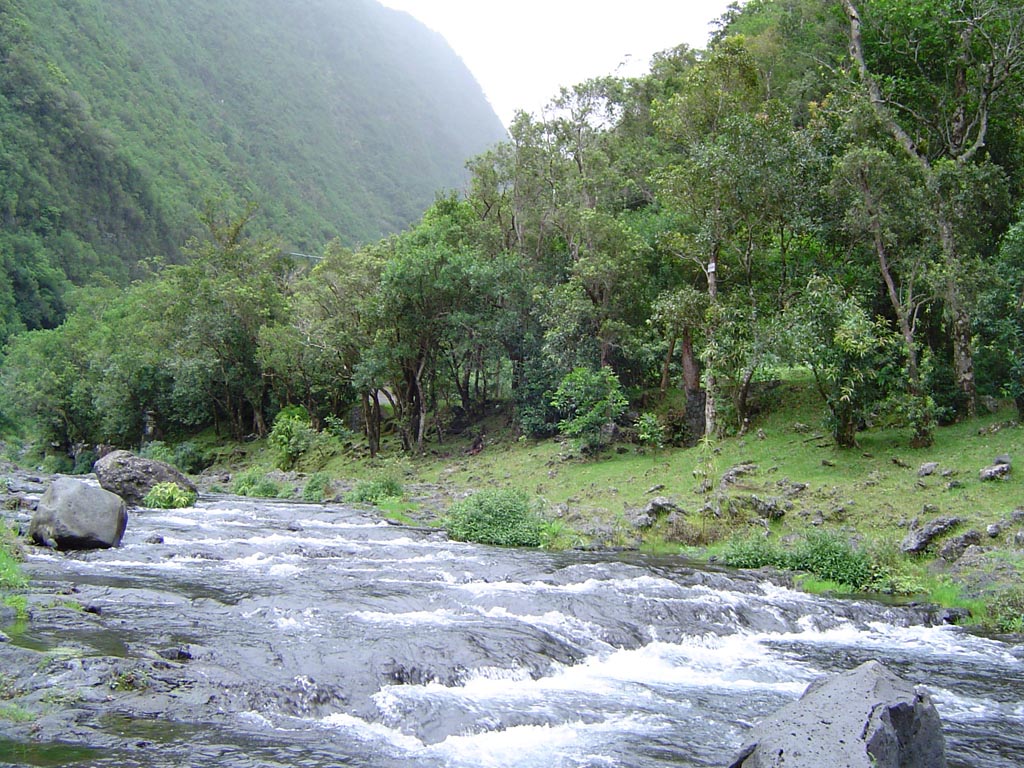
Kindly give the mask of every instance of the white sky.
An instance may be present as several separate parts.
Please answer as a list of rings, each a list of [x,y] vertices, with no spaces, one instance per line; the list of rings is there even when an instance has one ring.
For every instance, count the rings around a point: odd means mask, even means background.
[[[505,0],[501,3],[487,0],[380,0],[384,5],[406,11],[442,35],[474,74],[501,120],[507,127],[518,108],[536,114],[557,94],[560,87],[573,85],[590,78],[612,74],[627,76],[646,73],[652,54],[686,43],[695,48],[704,48],[712,28],[709,24],[723,14],[731,0]]]

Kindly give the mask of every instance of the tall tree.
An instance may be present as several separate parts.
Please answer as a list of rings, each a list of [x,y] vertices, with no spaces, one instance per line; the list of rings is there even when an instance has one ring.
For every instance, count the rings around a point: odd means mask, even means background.
[[[958,386],[966,397],[970,415],[977,407],[970,310],[964,296],[962,261],[965,255],[943,184],[943,174],[957,176],[962,168],[982,157],[999,102],[1008,96],[1021,97],[1020,89],[1010,89],[1024,68],[1024,6],[1015,0],[917,0],[908,3],[901,0],[841,0],[849,25],[850,52],[863,88],[882,125],[921,171],[932,197],[931,211],[942,248],[946,271],[943,298],[954,347],[954,367]]]

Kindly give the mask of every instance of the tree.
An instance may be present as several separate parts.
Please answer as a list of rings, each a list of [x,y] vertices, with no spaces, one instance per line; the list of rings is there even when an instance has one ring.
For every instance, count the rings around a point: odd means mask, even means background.
[[[809,367],[828,409],[830,430],[837,445],[844,448],[856,446],[856,433],[875,405],[885,397],[882,375],[891,362],[892,342],[884,323],[871,319],[855,296],[845,295],[839,285],[826,278],[814,275],[796,301],[788,308],[789,324],[792,328],[791,347],[794,362]]]
[[[963,295],[962,272],[963,245],[942,184],[943,164],[953,164],[952,175],[982,156],[1000,101],[1009,95],[1020,98],[1020,89],[1011,89],[1024,67],[1024,7],[1014,0],[974,0],[970,2],[871,0],[865,3],[841,0],[849,23],[850,52],[867,98],[882,125],[913,163],[918,165],[932,199],[931,212],[942,249],[946,269],[943,297],[954,346],[954,366],[958,385],[966,397],[969,415],[975,413],[976,391],[969,308]],[[868,13],[863,19],[859,7],[863,5]]]

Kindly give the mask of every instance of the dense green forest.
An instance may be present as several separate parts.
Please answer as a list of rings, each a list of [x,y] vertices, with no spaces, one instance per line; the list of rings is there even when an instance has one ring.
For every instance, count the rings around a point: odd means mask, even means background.
[[[282,257],[274,240],[251,231],[267,211],[234,205],[206,212],[206,234],[191,241],[186,260],[125,291],[79,290],[64,325],[13,338],[4,363],[5,410],[16,421],[31,420],[38,443],[68,450],[76,444],[138,445],[144,434],[180,435],[212,425],[235,436],[286,429],[360,430],[374,454],[390,426],[410,452],[503,401],[513,425],[533,438],[563,432],[591,451],[619,437],[683,444],[755,426],[763,382],[795,368],[811,371],[835,443],[850,447],[869,424],[902,424],[916,446],[930,445],[937,425],[972,416],[987,398],[1012,398],[1024,408],[1024,8],[1009,0],[833,0],[752,0],[729,11],[706,51],[677,48],[656,57],[647,76],[632,79],[600,78],[563,89],[543,118],[520,112],[506,141],[473,158],[467,194],[441,194],[420,221],[401,233],[358,248],[332,242],[312,270]]]
[[[334,238],[354,246],[410,226],[431,202],[437,189],[463,187],[466,159],[507,136],[470,73],[442,39],[405,14],[389,10],[370,0],[218,0],[200,3],[123,0],[0,0],[0,256],[0,340],[17,330],[55,327],[64,317],[67,285],[124,284],[149,272],[157,262],[180,262],[183,243],[203,230],[198,215],[210,201],[238,208],[253,200],[261,207],[255,231],[274,234],[284,250],[315,254]]]

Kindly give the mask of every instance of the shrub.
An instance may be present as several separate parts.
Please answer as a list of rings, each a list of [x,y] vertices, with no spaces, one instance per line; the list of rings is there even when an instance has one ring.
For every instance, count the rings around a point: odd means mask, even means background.
[[[297,460],[312,446],[317,432],[311,426],[309,415],[305,408],[293,405],[285,408],[278,413],[268,438],[269,443],[278,450],[278,465],[280,469],[286,470],[292,468]]]
[[[326,490],[331,481],[330,477],[324,472],[318,472],[310,477],[304,487],[302,493],[302,500],[310,502],[322,502],[324,498]]]
[[[759,535],[730,541],[721,558],[726,565],[739,568],[756,568],[768,566],[790,570],[807,572],[818,578],[844,585],[860,590],[872,582],[875,570],[869,554],[853,548],[842,536],[823,531],[815,531],[809,533],[791,549],[787,550],[776,545]]]
[[[802,542],[789,554],[787,568],[806,571],[820,578],[861,589],[871,581],[873,576],[872,562],[868,554],[856,549],[842,536],[824,531],[815,531],[807,534]]]
[[[74,465],[72,473],[77,475],[90,473],[98,457],[94,450],[83,450],[76,455],[74,461]]]
[[[280,485],[264,474],[259,468],[253,467],[236,476],[232,485],[232,492],[237,495],[266,498],[277,498],[280,493]]]
[[[183,488],[172,482],[157,483],[146,495],[143,500],[143,505],[149,508],[166,509],[174,509],[192,506],[196,499],[196,494],[192,491]]]
[[[174,464],[174,452],[172,448],[162,441],[154,441],[144,445],[138,453],[141,457],[170,464]]]
[[[391,499],[400,499],[404,494],[404,488],[399,481],[391,477],[361,481],[356,484],[355,488],[344,496],[344,501],[351,503],[367,503],[374,504]]]
[[[543,519],[535,512],[527,495],[519,491],[507,490],[486,490],[452,504],[445,519],[444,523],[450,537],[460,541],[470,541],[485,544],[513,547],[540,547],[545,538],[545,524]]]
[[[175,446],[173,453],[173,463],[177,468],[186,473],[193,474],[200,472],[208,466],[210,462],[207,456],[194,442],[188,441],[184,441]]]
[[[559,431],[566,436],[576,439],[581,451],[591,451],[598,450],[609,442],[609,428],[624,412],[628,404],[617,376],[610,368],[604,367],[597,371],[578,367],[565,376],[552,397],[551,404],[564,416],[558,424]]]
[[[786,557],[784,552],[770,542],[760,534],[739,539],[734,539],[727,544],[722,556],[722,561],[730,567],[751,569],[769,566],[774,567],[785,567]]]
[[[664,428],[655,414],[648,412],[640,415],[637,420],[635,425],[637,442],[641,445],[659,448],[663,447],[666,437]]]
[[[21,555],[17,540],[13,532],[5,527],[0,526],[0,589],[18,589],[27,586],[27,580],[20,566]]]
[[[1024,633],[1024,587],[1018,586],[1001,591],[990,603],[988,609],[990,622],[1000,631],[1007,632]]]

